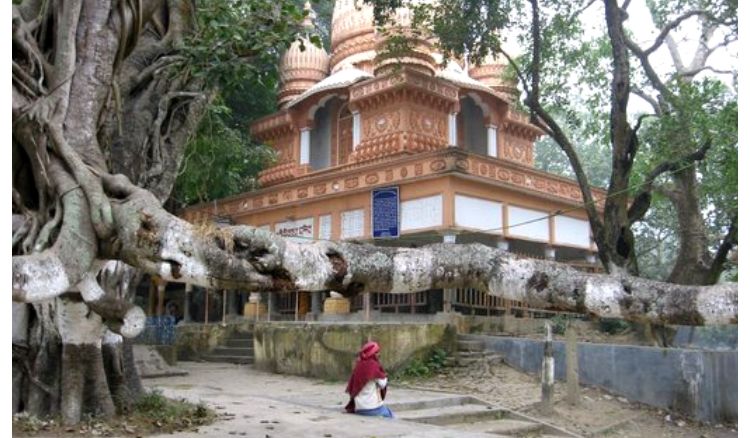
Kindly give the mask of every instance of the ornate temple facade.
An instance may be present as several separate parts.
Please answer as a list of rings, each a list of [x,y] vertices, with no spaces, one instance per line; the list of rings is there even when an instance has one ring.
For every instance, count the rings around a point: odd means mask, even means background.
[[[534,169],[534,143],[543,133],[516,109],[518,94],[515,84],[503,78],[506,65],[491,58],[476,66],[462,66],[452,60],[445,65],[430,39],[418,39],[411,49],[397,58],[381,56],[385,38],[375,30],[372,8],[349,0],[338,0],[333,10],[330,53],[303,40],[292,45],[280,61],[281,86],[278,93],[279,111],[251,123],[251,136],[275,148],[278,161],[259,175],[260,190],[185,209],[182,216],[195,222],[220,216],[296,238],[372,241],[377,244],[417,246],[437,242],[480,242],[529,256],[580,264],[594,264],[595,250],[585,212],[580,207],[583,198],[575,181]],[[398,238],[374,239],[373,227],[383,213],[373,209],[373,192],[385,188],[398,188]],[[399,10],[395,20],[408,34],[409,10]],[[594,197],[601,200],[606,193],[595,189]]]

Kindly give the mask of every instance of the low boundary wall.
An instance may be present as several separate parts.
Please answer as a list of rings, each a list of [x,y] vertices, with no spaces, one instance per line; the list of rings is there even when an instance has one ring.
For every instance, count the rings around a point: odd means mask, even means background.
[[[380,323],[272,322],[268,323],[256,323],[254,331],[254,362],[256,368],[278,373],[320,378],[328,380],[346,380],[349,376],[359,348],[368,340],[375,340],[381,345],[380,360],[387,372],[392,372],[407,363],[415,357],[426,356],[433,348],[438,347],[448,350],[455,344],[456,331],[451,325],[444,323],[427,324],[409,323]]]
[[[736,423],[738,414],[738,351],[713,351],[676,348],[663,348],[579,342],[577,346],[579,379],[582,384],[597,386],[632,400],[676,412],[702,421]],[[470,338],[483,341],[486,349],[502,354],[508,364],[529,373],[540,373],[543,355],[543,341],[470,334]],[[566,375],[565,342],[554,341],[555,379],[562,382]]]

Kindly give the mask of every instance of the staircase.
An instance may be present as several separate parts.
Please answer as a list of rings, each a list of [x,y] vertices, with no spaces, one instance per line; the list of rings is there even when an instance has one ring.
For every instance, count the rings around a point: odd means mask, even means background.
[[[458,335],[456,351],[446,359],[446,366],[459,368],[472,369],[476,371],[488,371],[493,364],[498,364],[503,362],[502,355],[486,351],[482,341],[475,340],[465,335]]]
[[[223,344],[219,345],[213,349],[210,353],[203,355],[203,360],[210,362],[220,362],[238,364],[253,364],[254,360],[254,344],[252,332],[234,332],[230,337],[225,340]]]
[[[412,402],[392,403],[388,405],[396,415],[397,419],[442,426],[463,432],[486,433],[497,435],[501,437],[552,438],[575,437],[578,436],[562,429],[508,409],[492,406],[478,399],[468,396],[456,396],[443,398]]]

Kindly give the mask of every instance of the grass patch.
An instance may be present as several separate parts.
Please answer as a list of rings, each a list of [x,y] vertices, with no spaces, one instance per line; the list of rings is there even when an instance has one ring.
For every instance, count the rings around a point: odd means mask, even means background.
[[[175,400],[167,398],[160,392],[155,390],[147,393],[133,406],[132,412],[126,415],[121,415],[107,420],[95,417],[86,417],[77,425],[68,427],[64,426],[60,418],[41,419],[24,413],[13,415],[13,436],[28,437],[42,435],[98,437],[121,436],[139,436],[186,431],[197,431],[198,427],[209,424],[215,421],[217,417],[216,413],[202,404],[195,404],[182,400]]]
[[[397,371],[394,375],[394,380],[401,381],[417,378],[426,378],[432,376],[444,368],[446,365],[448,355],[446,351],[440,348],[434,348],[429,354],[426,359],[414,359],[405,366]]]

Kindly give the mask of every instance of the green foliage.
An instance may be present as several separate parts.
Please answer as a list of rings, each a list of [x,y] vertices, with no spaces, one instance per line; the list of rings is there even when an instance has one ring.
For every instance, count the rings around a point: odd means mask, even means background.
[[[176,401],[168,399],[159,390],[154,390],[142,396],[134,406],[134,413],[148,418],[155,422],[170,423],[188,416],[194,425],[206,424],[212,420],[214,415],[205,405],[201,404],[195,405],[187,403],[183,401]]]
[[[276,111],[276,91],[279,81],[277,69],[282,52],[303,33],[302,21],[307,14],[301,0],[254,0],[250,1],[236,0],[223,1],[199,0],[197,4],[195,30],[192,36],[177,47],[186,60],[173,69],[176,75],[188,74],[203,79],[206,86],[219,92],[200,123],[196,135],[188,145],[173,194],[173,200],[180,206],[221,198],[256,188],[256,174],[272,162],[276,156],[270,148],[252,141],[248,134],[248,122]],[[323,19],[330,16],[332,1],[324,0],[318,3],[323,5]],[[313,34],[311,41],[321,44],[320,38]]]
[[[604,318],[599,320],[599,330],[600,330],[611,335],[615,335],[620,334],[625,332],[631,328],[630,322],[620,319],[608,318]]]
[[[175,185],[174,198],[182,206],[224,197],[256,188],[255,174],[274,160],[274,152],[269,147],[252,142],[242,130],[230,127],[228,117],[231,112],[226,106],[214,104],[201,122],[196,137],[187,145],[185,157]]]
[[[552,327],[552,333],[560,335],[564,335],[570,320],[566,315],[558,314],[549,319]]]
[[[414,359],[401,369],[394,376],[395,380],[402,380],[410,378],[424,378],[432,376],[446,366],[447,358],[447,352],[440,348],[435,348],[430,353],[426,360],[418,359]]]
[[[186,64],[192,76],[204,78],[208,84],[222,87],[223,92],[226,96],[245,82],[254,80],[263,81],[270,71],[274,71],[280,53],[294,41],[302,30],[301,23],[306,14],[293,0],[226,0],[222,1],[200,0],[197,2],[196,21],[196,30],[190,38],[183,42],[178,48],[187,60]]]

